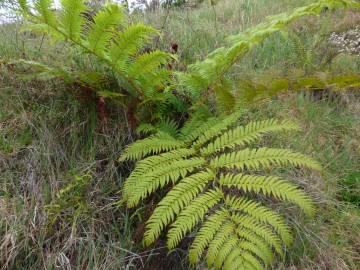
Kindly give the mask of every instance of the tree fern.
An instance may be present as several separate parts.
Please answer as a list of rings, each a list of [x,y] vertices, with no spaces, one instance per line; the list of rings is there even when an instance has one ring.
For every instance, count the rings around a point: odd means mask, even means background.
[[[139,105],[148,102],[158,103],[166,100],[168,95],[164,91],[171,78],[171,73],[167,70],[166,63],[174,57],[169,53],[158,51],[147,53],[143,50],[159,32],[150,26],[141,23],[129,24],[122,7],[117,4],[106,4],[94,17],[92,21],[86,21],[84,14],[90,10],[85,4],[85,0],[61,0],[61,8],[57,11],[52,10],[54,0],[36,0],[33,10],[26,1],[22,0],[20,6],[29,24],[29,29],[50,33],[55,40],[67,41],[76,46],[85,53],[93,55],[97,59],[100,66],[106,65],[103,70],[111,70],[112,82],[117,83],[124,94],[120,95],[126,107],[130,101],[136,113]],[[95,92],[105,90],[96,88]],[[106,82],[102,87],[107,90]]]
[[[133,207],[159,189],[171,183],[172,187],[158,204],[146,224],[144,240],[146,245],[151,245],[168,228],[167,244],[170,249],[174,249],[187,234],[198,229],[189,252],[190,263],[198,263],[205,252],[209,267],[228,269],[263,269],[273,261],[275,252],[282,256],[284,246],[289,246],[293,238],[290,227],[283,216],[258,200],[264,196],[283,202],[295,204],[309,216],[314,214],[314,205],[308,195],[294,183],[289,180],[265,173],[278,166],[290,166],[321,170],[321,166],[315,160],[302,154],[285,149],[269,148],[248,148],[265,134],[290,132],[300,129],[297,125],[289,121],[268,120],[249,123],[243,127],[236,124],[242,112],[237,112],[225,117],[213,117],[199,125],[200,117],[195,114],[195,120],[191,119],[173,136],[169,136],[167,140],[157,140],[165,134],[160,133],[136,142],[124,150],[121,160],[141,159],[125,183],[123,190],[123,200],[129,207]],[[199,126],[190,130],[190,128],[196,122]]]

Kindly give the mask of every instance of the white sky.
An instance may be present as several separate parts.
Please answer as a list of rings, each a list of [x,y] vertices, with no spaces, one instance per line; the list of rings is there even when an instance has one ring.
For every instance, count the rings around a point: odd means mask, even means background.
[[[2,8],[0,8],[0,23],[1,25],[4,21],[5,22],[9,21],[9,18],[6,18],[10,15],[10,11]],[[54,0],[54,3],[55,7],[59,7],[60,5],[60,0]],[[132,3],[136,1],[134,0],[128,0],[130,7]],[[111,0],[114,2],[120,2],[120,0]],[[27,1],[31,2],[33,1],[29,0]],[[149,2],[152,0],[146,0]]]

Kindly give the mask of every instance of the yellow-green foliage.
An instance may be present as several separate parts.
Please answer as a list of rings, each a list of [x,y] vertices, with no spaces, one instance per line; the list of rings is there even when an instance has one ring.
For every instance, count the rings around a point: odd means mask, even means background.
[[[85,0],[64,0],[60,1],[62,7],[58,10],[54,10],[53,0],[36,0],[33,9],[29,6],[26,0],[20,0],[19,2],[25,17],[30,24],[26,27],[34,31],[40,31],[50,34],[54,40],[67,41],[75,45],[85,53],[93,55],[98,59],[100,63],[106,64],[116,75],[121,88],[127,91],[128,95],[133,96],[140,100],[146,102],[150,99],[155,99],[160,100],[166,98],[161,94],[170,79],[170,72],[164,66],[174,55],[158,50],[150,52],[142,52],[145,46],[149,45],[153,37],[159,35],[157,30],[143,23],[129,24],[125,13],[122,6],[118,4],[106,4],[92,19],[86,20],[84,14],[90,10],[85,4]],[[70,77],[75,74],[66,73],[64,68],[62,72],[66,74]],[[81,78],[75,73],[77,79],[81,82]],[[93,72],[86,75],[94,77]],[[26,63],[31,65],[31,61]],[[104,74],[100,77],[103,78]]]
[[[140,160],[123,186],[123,199],[128,207],[134,207],[156,191],[170,184],[172,187],[158,204],[147,223],[144,238],[146,245],[150,245],[168,228],[167,243],[169,249],[174,249],[186,235],[200,227],[190,248],[189,256],[191,263],[197,263],[205,252],[209,267],[228,269],[265,269],[273,260],[273,252],[283,255],[283,245],[288,245],[293,241],[290,229],[281,214],[258,201],[265,196],[276,200],[295,204],[309,216],[314,215],[314,205],[306,193],[291,181],[269,174],[272,168],[283,166],[303,167],[321,171],[321,166],[311,158],[287,149],[260,147],[250,147],[264,135],[271,133],[282,133],[299,129],[295,123],[288,121],[280,121],[274,119],[252,122],[244,126],[235,126],[241,113],[237,112],[225,117],[219,118],[213,117],[206,120],[201,115],[195,114],[175,136],[160,132],[130,145],[121,156],[121,160]]]
[[[219,110],[229,111],[236,104],[234,94],[239,88],[247,88],[241,85],[241,82],[235,82],[227,77],[227,73],[231,67],[255,46],[261,43],[269,36],[277,32],[285,32],[288,24],[301,17],[306,16],[319,15],[326,9],[332,10],[338,8],[360,8],[359,2],[352,0],[319,0],[309,5],[298,8],[291,12],[287,12],[268,17],[264,22],[248,29],[244,32],[236,35],[230,36],[227,40],[229,45],[217,49],[208,55],[204,60],[191,65],[186,72],[177,72],[178,84],[183,87],[186,92],[190,93],[195,101],[207,102],[208,92],[213,92],[216,98],[216,104]],[[265,93],[268,94],[272,90],[267,88],[262,89],[258,92],[254,91],[255,86],[249,84],[247,91],[254,96]],[[291,89],[290,84],[282,88],[286,90]]]

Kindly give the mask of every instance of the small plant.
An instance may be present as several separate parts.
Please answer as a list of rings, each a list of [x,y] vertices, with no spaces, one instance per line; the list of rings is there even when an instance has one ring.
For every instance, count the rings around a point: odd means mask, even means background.
[[[286,166],[304,167],[321,171],[321,166],[314,160],[302,154],[285,149],[261,147],[244,147],[251,145],[265,134],[299,130],[298,125],[288,121],[268,120],[251,122],[244,126],[235,126],[241,113],[237,112],[221,118],[213,117],[206,121],[200,116],[193,117],[173,136],[162,131],[130,145],[121,156],[121,160],[140,160],[126,181],[123,190],[123,199],[129,207],[134,207],[160,189],[166,187],[172,187],[158,204],[146,225],[144,240],[147,246],[153,243],[168,226],[167,245],[169,249],[174,249],[187,234],[196,230],[198,223],[200,227],[190,248],[189,255],[191,263],[199,262],[203,253],[207,250],[206,258],[209,267],[228,269],[265,269],[273,260],[273,250],[283,256],[282,245],[290,245],[292,237],[289,227],[282,216],[277,211],[258,202],[268,198],[296,204],[309,216],[314,215],[314,205],[306,193],[288,180],[268,174],[273,167]]]

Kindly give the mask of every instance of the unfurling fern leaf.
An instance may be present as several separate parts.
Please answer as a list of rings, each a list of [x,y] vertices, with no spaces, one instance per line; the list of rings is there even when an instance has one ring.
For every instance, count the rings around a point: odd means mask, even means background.
[[[120,160],[141,159],[125,183],[123,190],[123,200],[129,207],[133,207],[159,189],[171,183],[173,186],[159,203],[146,224],[144,240],[146,245],[151,245],[168,228],[167,244],[170,249],[174,249],[186,235],[199,227],[189,251],[190,263],[197,263],[205,252],[209,267],[228,269],[264,269],[274,260],[273,252],[283,256],[283,247],[291,244],[293,238],[290,227],[280,214],[256,199],[266,196],[279,201],[295,204],[309,216],[314,215],[314,205],[308,195],[294,183],[277,176],[264,174],[276,166],[292,165],[296,167],[304,167],[316,170],[321,170],[320,164],[303,154],[293,152],[287,149],[265,148],[245,148],[266,134],[298,130],[298,126],[290,121],[269,120],[250,123],[246,126],[234,127],[242,112],[238,112],[225,117],[218,118],[213,117],[199,125],[198,119],[202,117],[197,116],[172,136],[161,133],[136,142],[125,150]],[[196,122],[199,127],[189,129]]]

